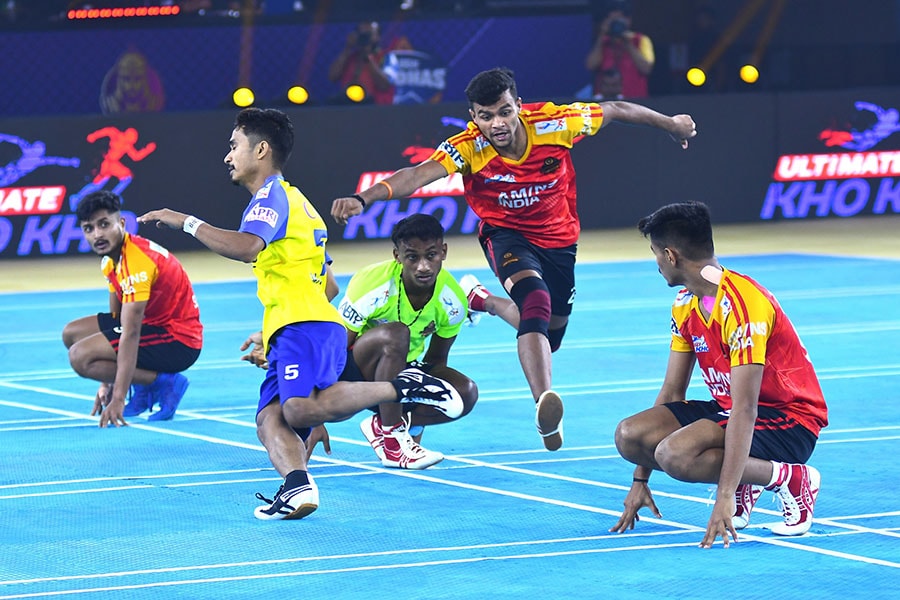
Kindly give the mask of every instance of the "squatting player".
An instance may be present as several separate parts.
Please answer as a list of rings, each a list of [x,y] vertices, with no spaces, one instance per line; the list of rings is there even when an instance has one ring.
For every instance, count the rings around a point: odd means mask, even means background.
[[[574,265],[580,226],[576,208],[575,174],[569,151],[578,137],[594,134],[614,121],[653,126],[666,131],[685,148],[697,131],[690,115],[666,116],[643,106],[623,101],[558,105],[548,102],[523,105],[511,70],[496,68],[477,74],[465,88],[472,120],[464,131],[444,141],[425,162],[400,170],[357,195],[334,199],[331,216],[340,223],[361,212],[367,203],[410,195],[417,189],[456,171],[463,175],[465,199],[480,220],[478,235],[490,267],[518,308],[518,356],[536,404],[536,425],[547,450],[557,450],[563,443],[561,397],[551,390],[551,353],[560,347],[575,296]],[[469,293],[470,309],[485,311],[483,294]],[[528,202],[515,201],[525,192]]]
[[[661,470],[679,481],[717,483],[716,498],[701,547],[709,548],[720,535],[726,547],[739,529],[747,526],[753,506],[764,488],[773,491],[782,503],[784,522],[770,527],[778,535],[801,535],[810,529],[820,478],[818,470],[805,464],[814,450],[820,429],[827,425],[827,408],[813,365],[792,324],[772,294],[753,279],[721,266],[715,256],[709,210],[703,203],[681,203],[664,206],[639,222],[639,230],[648,238],[660,272],[670,286],[682,286],[672,305],[670,356],[663,384],[653,407],[621,421],[615,434],[619,454],[636,465],[622,516],[610,531],[622,532],[634,526],[639,508],[646,507],[660,517],[647,483],[652,470]],[[686,392],[696,363],[709,387],[711,400],[686,400]]]

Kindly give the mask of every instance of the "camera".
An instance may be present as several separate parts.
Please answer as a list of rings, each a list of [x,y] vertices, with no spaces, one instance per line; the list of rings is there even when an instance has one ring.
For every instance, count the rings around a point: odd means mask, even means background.
[[[608,35],[615,37],[621,37],[627,29],[628,25],[625,19],[617,18],[610,21],[608,28]]]

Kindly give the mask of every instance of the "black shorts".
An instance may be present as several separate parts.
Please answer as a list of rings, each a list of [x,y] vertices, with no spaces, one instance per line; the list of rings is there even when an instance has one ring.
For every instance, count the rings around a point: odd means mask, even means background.
[[[757,418],[751,443],[750,456],[761,459],[790,463],[806,463],[815,448],[817,437],[811,432],[786,414],[774,408],[763,406],[758,406]],[[713,420],[723,428],[727,426],[729,415],[715,400],[704,401],[691,400],[683,402],[676,402],[663,404],[671,411],[683,427],[701,419]]]
[[[559,316],[567,316],[571,314],[575,293],[575,268],[577,244],[561,248],[548,249],[539,247],[531,243],[521,234],[513,230],[489,225],[481,221],[479,228],[479,239],[485,256],[492,270],[502,283],[512,275],[523,270],[533,270],[539,273],[549,289],[551,301],[551,314]]]
[[[144,370],[168,373],[177,373],[185,370],[195,363],[200,354],[200,349],[191,348],[178,341],[164,328],[156,326],[142,325],[136,367]],[[114,350],[118,353],[118,346],[121,333],[121,321],[108,313],[98,313],[97,317],[100,331],[110,342]]]

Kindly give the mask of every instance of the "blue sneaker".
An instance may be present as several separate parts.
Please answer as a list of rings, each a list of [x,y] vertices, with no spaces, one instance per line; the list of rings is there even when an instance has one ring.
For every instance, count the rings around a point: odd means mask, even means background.
[[[189,386],[189,380],[183,375],[179,373],[158,373],[156,380],[149,386],[153,399],[159,403],[159,410],[148,417],[148,421],[159,421],[172,419],[180,402]]]
[[[149,385],[133,384],[131,387],[131,396],[128,403],[123,410],[123,415],[127,417],[133,417],[139,415],[152,408],[153,400]]]

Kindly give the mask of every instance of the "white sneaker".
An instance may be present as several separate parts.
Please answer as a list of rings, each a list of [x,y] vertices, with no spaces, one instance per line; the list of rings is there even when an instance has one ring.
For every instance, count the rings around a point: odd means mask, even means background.
[[[740,484],[737,488],[735,494],[735,501],[736,509],[735,514],[732,518],[732,524],[737,531],[745,528],[749,525],[750,515],[763,490],[764,487],[750,484]]]
[[[254,515],[257,519],[266,520],[285,520],[302,519],[316,510],[319,504],[319,495],[317,486],[310,475],[308,478],[308,483],[296,488],[285,489],[283,483],[273,499],[269,499],[257,492],[256,497],[267,504],[255,508]]]
[[[771,526],[770,530],[776,535],[791,536],[801,535],[807,532],[811,527],[813,519],[813,511],[820,485],[820,474],[815,468],[802,464],[789,464],[791,471],[788,480],[773,490],[782,506],[784,522]]]
[[[385,456],[384,451],[384,432],[379,414],[375,413],[362,420],[359,424],[360,429],[365,437],[372,447],[379,460],[383,461]]]
[[[405,420],[389,429],[384,430],[383,441],[384,456],[381,464],[386,467],[417,470],[425,469],[443,460],[444,456],[439,452],[427,450],[414,441],[408,432],[407,423]]]
[[[564,409],[560,396],[555,392],[548,390],[541,394],[536,405],[536,412],[535,423],[539,434],[542,438],[546,449],[552,451],[558,450],[562,446],[563,440],[563,428],[562,421]]]

